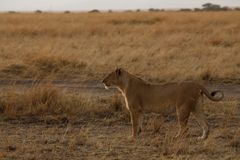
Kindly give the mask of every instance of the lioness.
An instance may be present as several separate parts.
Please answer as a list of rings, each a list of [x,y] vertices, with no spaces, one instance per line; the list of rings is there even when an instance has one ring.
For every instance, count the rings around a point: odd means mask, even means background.
[[[195,116],[199,124],[203,130],[202,136],[198,137],[198,139],[205,139],[208,137],[209,129],[208,124],[205,117],[202,106],[202,99],[204,93],[211,101],[219,101],[223,99],[223,92],[219,91],[215,91],[210,93],[202,86],[196,83],[192,82],[172,83],[161,85],[150,84],[120,68],[121,69],[117,69],[111,73],[102,81],[106,89],[110,86],[116,86],[121,92],[125,99],[127,109],[130,111],[131,120],[132,124],[132,137],[134,138],[141,132],[142,128],[142,115],[144,112],[165,113],[170,113],[176,110],[179,126],[180,128],[178,134],[174,137],[182,137],[187,130],[187,122],[191,112]],[[214,97],[216,93],[221,93],[221,96],[218,98]]]

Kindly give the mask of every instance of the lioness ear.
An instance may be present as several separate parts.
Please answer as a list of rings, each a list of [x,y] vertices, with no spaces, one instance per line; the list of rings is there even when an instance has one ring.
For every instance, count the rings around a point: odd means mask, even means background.
[[[118,68],[116,70],[116,75],[119,76],[121,75],[121,70],[122,69]]]

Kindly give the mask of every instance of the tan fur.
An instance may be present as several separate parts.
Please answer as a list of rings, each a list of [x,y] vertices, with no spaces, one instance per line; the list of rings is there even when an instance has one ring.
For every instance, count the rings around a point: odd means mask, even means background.
[[[204,131],[200,139],[204,139],[208,137],[209,128],[205,116],[203,112],[202,104],[203,93],[211,100],[216,101],[220,101],[223,97],[223,93],[220,91],[215,91],[210,94],[204,87],[198,84],[193,82],[171,83],[160,85],[150,84],[142,80],[122,69],[118,69],[110,74],[103,80],[104,86],[116,86],[121,92],[125,99],[127,109],[130,111],[132,126],[132,136],[135,138],[142,128],[142,114],[147,112],[162,113],[170,113],[176,111],[180,128],[178,133],[175,137],[182,137],[187,130],[187,122],[191,112],[193,114]],[[215,99],[214,95],[219,92],[221,93],[221,97]]]

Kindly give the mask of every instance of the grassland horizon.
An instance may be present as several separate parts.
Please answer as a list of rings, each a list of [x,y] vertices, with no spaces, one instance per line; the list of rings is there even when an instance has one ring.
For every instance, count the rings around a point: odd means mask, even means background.
[[[224,82],[239,82],[240,76],[240,37],[240,12],[236,11],[230,11],[228,12],[163,12],[149,13],[145,12],[131,13],[106,13],[50,14],[46,13],[42,14],[6,14],[0,14],[0,32],[1,36],[0,53],[0,72],[1,78],[42,78],[51,77],[54,79],[70,79],[74,78],[86,80],[99,80],[117,67],[122,67],[131,72],[138,75],[147,80],[158,82],[167,81],[200,80]]]

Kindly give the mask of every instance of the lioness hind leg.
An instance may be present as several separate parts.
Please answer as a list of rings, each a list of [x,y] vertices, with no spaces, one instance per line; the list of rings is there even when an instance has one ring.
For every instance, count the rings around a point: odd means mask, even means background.
[[[203,111],[203,105],[202,101],[198,101],[197,106],[196,104],[195,110],[192,111],[194,112],[192,112],[199,124],[203,131],[202,136],[198,137],[199,140],[202,140],[207,138],[209,133],[209,128],[208,124],[206,120],[206,118]]]
[[[188,130],[187,125],[188,120],[190,115],[190,110],[186,109],[188,108],[184,106],[181,106],[181,107],[177,109],[177,113],[179,126],[180,127],[178,133],[175,137],[175,138],[182,137],[183,137]]]
[[[143,114],[140,114],[139,117],[139,123],[138,130],[138,134],[142,132],[143,128]]]

